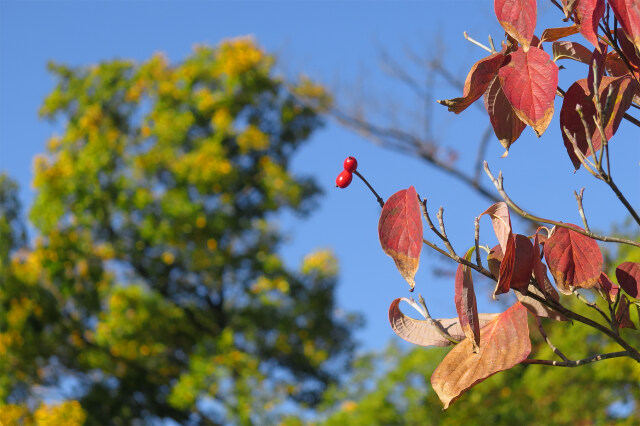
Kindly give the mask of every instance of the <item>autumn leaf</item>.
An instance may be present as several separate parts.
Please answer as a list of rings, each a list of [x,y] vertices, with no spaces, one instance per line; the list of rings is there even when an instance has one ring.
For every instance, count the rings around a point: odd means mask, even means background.
[[[487,111],[495,134],[501,144],[505,149],[507,153],[511,145],[518,139],[522,132],[527,126],[516,114],[513,108],[504,94],[499,78],[496,76],[489,86],[484,95],[484,104]]]
[[[524,290],[528,287],[533,268],[533,246],[526,236],[519,234],[514,234],[508,241],[504,257],[501,263],[498,280],[493,294],[494,298],[499,294],[507,293],[510,289],[515,288]]]
[[[640,263],[634,262],[624,262],[617,267],[615,272],[618,283],[625,292],[632,297],[637,298],[640,293]]]
[[[454,300],[460,324],[466,336],[471,339],[474,353],[479,351],[480,335],[480,326],[479,322],[476,298],[472,279],[471,268],[463,264],[459,264],[456,272],[455,281],[455,295]],[[471,248],[465,255],[465,260],[470,260],[472,254],[475,248]]]
[[[597,112],[594,100],[590,95],[591,90],[587,79],[581,79],[572,84],[565,94],[560,114],[560,122],[564,144],[568,154],[576,170],[580,168],[581,162],[570,139],[566,134],[565,129],[574,137],[579,151],[587,157],[592,155],[587,138],[587,131],[594,149],[598,150],[602,144],[601,134],[597,129],[595,119]],[[601,108],[603,112],[605,136],[609,139],[615,134],[626,111],[631,105],[636,84],[630,76],[615,77],[603,76],[599,88]],[[579,113],[575,109],[579,104],[587,126],[586,130]],[[611,93],[610,100],[607,104],[607,97]]]
[[[496,373],[509,369],[526,359],[531,350],[531,346],[527,321],[527,309],[520,303],[516,303],[481,329],[481,340],[479,353],[473,353],[472,348],[472,343],[469,339],[465,339],[451,350],[436,369],[431,377],[431,384],[446,409],[463,393]]]
[[[592,52],[584,46],[579,43],[570,41],[559,41],[552,44],[553,61],[555,62],[559,59],[570,59],[581,62],[589,65],[592,54]]]
[[[510,216],[507,204],[504,202],[496,202],[484,211],[479,217],[479,219],[484,215],[489,215],[491,219],[494,231],[497,238],[504,254],[506,252],[507,242],[511,233],[511,223]]]
[[[622,29],[623,28],[618,28],[616,32],[618,42],[623,53],[630,63],[636,70],[640,69],[640,57],[632,41],[630,40]],[[624,66],[626,73],[630,72],[626,65]]]
[[[575,34],[579,32],[579,28],[576,24],[568,27],[554,28],[549,28],[544,30],[540,40],[541,42],[556,41],[562,38]]]
[[[601,272],[598,282],[597,287],[602,291],[602,295],[606,296],[606,300],[612,304],[615,300],[616,296],[619,291],[619,286],[612,282],[612,281],[605,272]]]
[[[563,11],[564,13],[566,18],[569,18],[574,12],[575,8],[580,0],[562,0]]]
[[[487,257],[488,266],[490,270],[494,277],[499,277],[499,273],[500,265],[504,257],[504,254],[500,245],[497,245],[491,249]]]
[[[544,246],[544,254],[548,267],[556,282],[558,289],[565,294],[572,294],[572,288],[593,288],[597,283],[603,266],[603,258],[597,243],[593,239],[566,228],[557,227]],[[569,224],[573,228],[582,230],[578,226]]]
[[[401,190],[392,195],[384,205],[380,217],[378,226],[379,238],[382,248],[386,254],[393,258],[398,270],[409,284],[412,292],[415,285],[414,277],[419,265],[419,259],[422,247],[423,232],[421,211],[415,188],[412,186],[405,190]]]
[[[519,42],[526,51],[528,49],[535,30],[537,14],[537,4],[536,0],[494,0],[494,8],[497,19],[506,32]]]
[[[493,80],[498,72],[506,57],[501,53],[495,53],[475,63],[472,67],[466,79],[462,97],[437,101],[441,104],[447,106],[449,110],[458,114],[464,110],[483,95],[489,85]]]
[[[615,315],[616,322],[620,328],[627,328],[636,329],[636,328],[630,317],[630,305],[626,295],[622,295],[619,302]]]
[[[508,55],[508,60],[498,73],[503,91],[518,117],[524,122],[532,127],[538,136],[542,136],[553,116],[554,108],[553,101],[555,97],[558,80],[558,68],[547,53],[537,47],[531,47],[526,53],[523,49],[519,49]]]
[[[426,320],[418,320],[407,316],[400,310],[399,305],[402,300],[407,301],[407,298],[398,298],[393,301],[389,309],[389,322],[394,332],[401,338],[410,343],[422,346],[436,346],[443,347],[452,345],[452,342],[445,338],[437,331],[436,327],[440,327],[456,340],[461,341],[466,337],[463,331],[458,318],[448,319],[432,319],[433,322]],[[495,318],[498,314],[479,314],[478,319],[481,328]]]
[[[599,21],[603,17],[605,10],[605,4],[604,0],[580,0],[575,10],[578,24],[579,23],[580,32],[586,40],[587,40],[597,48],[595,49],[600,49],[597,33]]]
[[[555,301],[559,301],[559,296],[555,289],[551,284],[547,276],[547,267],[541,262],[541,253],[539,247],[539,243],[540,237],[538,228],[535,234],[533,246],[533,271],[534,277],[540,289],[542,290]]]
[[[622,28],[627,35],[630,41],[640,50],[640,2],[637,0],[609,0],[608,2]]]

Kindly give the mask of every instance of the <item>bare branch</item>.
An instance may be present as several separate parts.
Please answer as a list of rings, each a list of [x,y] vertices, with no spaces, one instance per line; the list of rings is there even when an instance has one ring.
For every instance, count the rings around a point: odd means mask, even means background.
[[[595,355],[591,357],[579,360],[571,361],[563,361],[563,362],[551,360],[529,359],[522,361],[522,364],[537,364],[550,366],[567,367],[576,367],[594,362],[600,361],[613,358],[624,357],[629,357],[630,353],[626,351],[620,351],[622,352],[617,352]]]

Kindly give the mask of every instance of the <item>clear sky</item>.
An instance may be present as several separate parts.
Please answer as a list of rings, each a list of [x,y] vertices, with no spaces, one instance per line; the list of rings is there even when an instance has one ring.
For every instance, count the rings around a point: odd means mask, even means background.
[[[338,90],[337,97],[345,101],[357,91],[374,97],[381,106],[398,105],[399,121],[420,126],[419,115],[422,106],[380,72],[380,47],[407,65],[406,47],[426,56],[442,53],[451,72],[462,80],[473,63],[487,54],[463,39],[462,31],[483,42],[489,33],[499,42],[503,38],[489,1],[262,1],[258,2],[44,1],[0,1],[0,167],[20,182],[22,202],[29,207],[34,196],[30,187],[33,155],[43,151],[46,139],[55,131],[55,125],[38,119],[37,112],[44,97],[54,85],[45,68],[48,59],[77,66],[116,58],[147,59],[155,52],[165,52],[170,61],[180,61],[190,53],[195,43],[215,44],[225,38],[251,34],[268,51],[279,56],[279,72],[290,77],[303,73]],[[378,204],[362,183],[355,182],[345,191],[333,187],[345,156],[356,155],[360,169],[386,200],[395,191],[414,185],[420,195],[428,197],[433,216],[440,205],[444,205],[447,231],[459,253],[473,245],[473,219],[491,204],[463,185],[417,159],[381,149],[329,121],[293,159],[294,172],[316,176],[325,192],[318,209],[305,221],[288,215],[280,218],[281,227],[290,238],[281,251],[293,267],[313,248],[328,247],[337,253],[341,267],[338,301],[342,309],[363,313],[367,325],[356,334],[364,349],[380,349],[394,336],[387,322],[387,309],[393,298],[409,296],[408,287],[377,242]],[[627,216],[607,187],[582,171],[574,174],[560,137],[557,113],[547,132],[540,140],[527,128],[506,159],[500,159],[503,149],[494,138],[486,155],[493,172],[503,169],[506,187],[516,201],[535,214],[573,223],[580,223],[572,191],[585,186],[585,207],[592,228],[607,232],[613,222],[619,223]],[[439,144],[458,150],[460,167],[472,169],[478,140],[489,122],[483,110],[471,107],[458,117],[434,104],[433,135]],[[456,266],[424,248],[415,291],[423,294],[434,317],[454,317],[453,278],[433,273],[434,269],[454,272]],[[613,174],[632,203],[640,205],[639,172],[640,146],[631,126],[624,122],[612,143]],[[541,0],[538,32],[548,26],[562,26],[560,12]],[[490,283],[478,281],[480,311],[502,311],[505,305],[489,301]],[[569,70],[561,73],[560,86],[566,89],[572,80],[586,77],[587,69],[568,63]],[[459,97],[459,91],[437,80],[436,99]],[[483,221],[482,244],[496,245],[488,220]],[[527,230],[522,222],[513,221],[518,232]],[[416,111],[416,117],[403,111]]]

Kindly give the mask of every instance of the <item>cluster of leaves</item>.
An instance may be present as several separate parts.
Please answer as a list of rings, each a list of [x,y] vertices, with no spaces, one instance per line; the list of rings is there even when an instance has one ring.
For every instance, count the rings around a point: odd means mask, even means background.
[[[512,203],[503,190],[501,177],[494,179],[485,163],[485,170],[507,202],[497,202],[476,218],[476,242],[462,257],[457,255],[447,239],[441,215],[439,233],[430,220],[425,200],[421,200],[413,187],[396,192],[383,206],[378,228],[382,248],[393,260],[413,292],[422,244],[426,244],[459,263],[455,279],[455,304],[458,315],[455,319],[432,319],[424,301],[402,298],[393,301],[389,310],[389,321],[394,331],[405,340],[423,346],[455,346],[433,372],[430,383],[446,408],[464,392],[493,375],[521,363],[573,366],[608,358],[629,357],[640,363],[640,351],[621,337],[621,328],[635,328],[629,309],[635,304],[640,310],[640,262],[623,262],[614,269],[618,285],[603,270],[603,257],[595,237],[606,242],[613,239],[592,234],[584,218],[585,229],[575,225],[546,220],[553,228],[541,226],[530,236],[514,233],[507,203]],[[466,79],[463,96],[440,102],[458,114],[483,95],[492,126],[502,145],[508,150],[527,125],[531,126],[539,137],[547,129],[554,112],[554,101],[558,87],[558,67],[554,62],[565,57],[590,64],[588,78],[575,82],[564,95],[560,121],[568,153],[576,169],[582,164],[593,174],[610,185],[636,220],[640,223],[633,209],[612,182],[608,157],[608,141],[616,131],[627,110],[640,95],[638,49],[640,45],[640,8],[634,0],[587,0],[563,1],[566,19],[575,22],[570,27],[545,29],[540,38],[534,35],[536,16],[536,0],[494,0],[496,16],[507,34],[500,53],[490,48],[491,55],[476,63]],[[573,362],[548,342],[563,361],[528,359],[531,349],[527,311],[534,316],[541,334],[546,337],[540,318],[562,321],[575,320],[593,327],[618,343],[625,351],[599,355]],[[499,315],[478,314],[471,269],[497,281],[493,296],[514,291],[519,301]],[[553,276],[557,289],[564,295],[575,294],[605,318],[607,327],[564,307],[546,272]],[[479,218],[489,215],[499,244],[491,249],[479,245]],[[448,253],[423,238],[422,215],[447,248]],[[608,315],[594,302],[587,301],[578,290],[595,290],[610,311]],[[400,301],[407,301],[426,319],[419,321],[405,316],[399,308]],[[558,40],[579,32],[595,47],[591,52],[578,43]],[[487,251],[488,270],[483,267],[479,251],[481,247]],[[552,42],[553,58],[542,49],[544,42]],[[604,152],[607,156],[607,171],[602,168]],[[614,15],[614,31],[609,28],[610,16]],[[581,196],[576,194],[582,216]],[[639,247],[637,242],[617,240]],[[606,33],[599,37],[599,27]]]
[[[353,351],[350,332],[356,318],[336,312],[334,297],[336,261],[327,250],[308,255],[298,271],[288,269],[277,252],[282,237],[270,219],[285,209],[304,215],[312,209],[318,188],[310,178],[295,176],[287,169],[291,156],[321,123],[316,110],[297,101],[298,94],[317,100],[317,109],[330,100],[324,90],[307,80],[291,88],[273,74],[274,60],[248,37],[224,41],[215,48],[200,46],[183,63],[173,66],[160,54],[141,64],[117,60],[79,69],[53,63],[50,67],[58,83],[41,108],[42,115],[60,123],[64,133],[50,138],[47,153],[35,159],[34,187],[38,191],[29,217],[38,233],[30,247],[16,222],[15,188],[8,186],[2,193],[2,264],[0,299],[0,404],[31,408],[47,388],[79,402],[90,423],[122,424],[168,417],[178,422],[264,422],[279,414],[283,404],[316,405],[327,385],[336,381]]]
[[[566,149],[576,169],[580,167],[582,158],[591,156],[614,135],[626,111],[640,94],[640,57],[637,50],[640,45],[640,9],[636,1],[628,0],[563,0],[565,16],[574,22],[572,26],[545,29],[540,37],[535,35],[537,1],[495,0],[496,17],[506,32],[507,40],[499,51],[475,63],[466,79],[462,97],[439,102],[458,114],[484,95],[484,103],[496,136],[507,151],[527,126],[531,126],[537,135],[541,136],[547,128],[554,114],[554,98],[559,91],[564,97],[559,119]],[[561,59],[569,59],[589,65],[588,76],[573,83],[565,93],[558,89],[559,68],[555,62]],[[561,40],[578,32],[595,47],[591,51],[579,42]],[[609,30],[609,9],[622,27]],[[544,43],[551,43],[551,55],[543,50]],[[599,28],[603,28],[603,35],[598,34]],[[603,135],[597,124],[601,124]]]

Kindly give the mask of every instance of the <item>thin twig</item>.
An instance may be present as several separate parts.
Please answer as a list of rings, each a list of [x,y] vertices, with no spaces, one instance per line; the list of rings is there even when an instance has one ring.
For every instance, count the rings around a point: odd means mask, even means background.
[[[482,263],[481,258],[479,247],[479,217],[476,217],[474,223],[475,234],[474,238],[476,257],[476,264],[480,267],[482,267]]]
[[[442,206],[441,206],[437,214],[437,218],[439,223],[439,227],[442,235],[444,238],[443,237],[443,242],[449,251],[452,256],[457,256],[457,255],[447,236],[444,224],[443,213],[444,215],[444,210]]]
[[[630,240],[616,237],[606,236],[599,235],[579,229],[577,229],[565,223],[539,217],[531,214],[525,211],[512,201],[503,188],[502,178],[502,174],[499,175],[499,179],[496,179],[491,172],[487,163],[485,160],[484,165],[485,171],[491,180],[505,202],[516,212],[525,219],[532,221],[545,223],[560,227],[566,228],[578,233],[600,241],[620,243],[640,247],[640,242]]]
[[[583,205],[583,195],[585,188],[583,187],[580,192],[580,194],[579,194],[575,191],[574,190],[574,195],[578,204],[579,213],[583,222],[584,227],[587,232],[591,232],[590,231],[584,210]]]
[[[353,173],[361,179],[375,196],[380,206],[380,207],[384,207],[384,201],[378,194],[365,178],[356,170],[355,169]]]
[[[576,367],[594,362],[600,361],[613,358],[622,357],[627,357],[631,354],[627,351],[622,351],[618,352],[595,355],[591,357],[579,360],[569,361],[563,361],[563,362],[552,360],[528,359],[521,362],[521,364],[537,364],[550,366],[567,367]]]
[[[427,208],[427,199],[425,198],[421,200],[419,196],[418,197],[422,208],[423,214],[427,223],[432,231],[442,240],[444,241],[445,237],[438,231],[430,218]]]
[[[443,337],[453,343],[454,345],[459,343],[460,341],[452,337],[448,332],[442,325],[442,324],[437,321],[432,319],[430,315],[423,296],[419,293],[419,302],[426,314],[426,319],[432,323],[435,327],[436,331]]]
[[[593,309],[594,309],[605,319],[607,323],[611,326],[611,321],[609,317],[600,308],[596,303],[590,302],[579,293],[574,288],[573,292],[577,299],[584,303],[586,305]]]
[[[495,52],[490,48],[475,40],[468,35],[466,31],[464,31],[463,34],[465,39],[474,44],[485,50],[490,53],[494,53]]]
[[[570,362],[570,360],[553,344],[547,335],[543,327],[540,317],[534,315],[537,325],[538,329],[541,335],[547,344],[555,354],[559,356],[565,363]]]

